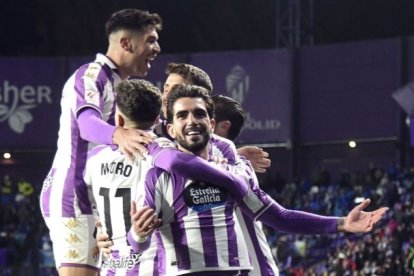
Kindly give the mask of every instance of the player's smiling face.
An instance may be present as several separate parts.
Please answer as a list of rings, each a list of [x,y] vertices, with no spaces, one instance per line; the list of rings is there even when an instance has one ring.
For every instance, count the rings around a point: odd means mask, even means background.
[[[131,40],[132,59],[131,74],[133,76],[137,76],[142,77],[146,76],[151,66],[150,62],[155,59],[161,50],[158,41],[158,34],[155,26],[149,26],[142,32],[134,35]]]
[[[195,154],[199,154],[203,151],[207,150],[207,145],[210,139],[211,131],[213,129],[214,121],[209,118],[205,103],[202,98],[196,98],[184,97],[175,101],[173,108],[174,115],[173,116],[173,123],[168,125],[168,130],[171,137],[177,140],[180,149],[184,151],[190,152]]]

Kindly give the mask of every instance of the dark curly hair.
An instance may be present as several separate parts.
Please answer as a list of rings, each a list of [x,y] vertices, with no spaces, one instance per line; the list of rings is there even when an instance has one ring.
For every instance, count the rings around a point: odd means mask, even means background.
[[[173,73],[181,76],[186,80],[188,84],[195,85],[202,87],[208,90],[210,94],[213,90],[213,86],[209,76],[206,72],[199,68],[195,66],[189,64],[181,63],[170,63],[167,65],[166,74],[168,75]]]
[[[161,100],[161,93],[158,88],[153,85],[150,82],[140,79],[123,80],[116,88],[115,102],[120,112],[130,120],[136,123],[140,129],[147,129],[151,127],[160,113],[162,101]]]
[[[215,109],[215,116],[214,118],[217,123],[227,120],[231,122],[231,126],[228,133],[228,139],[234,141],[240,133],[243,126],[246,120],[246,114],[242,107],[240,103],[233,99],[229,97],[222,95],[216,95],[212,97]]]
[[[200,98],[204,100],[206,107],[207,112],[210,118],[212,119],[214,115],[214,104],[211,98],[210,94],[208,90],[202,87],[194,85],[176,85],[172,90],[168,98],[167,107],[167,122],[172,123],[174,115],[174,109],[173,111],[174,104],[178,99],[186,97],[193,98]]]
[[[158,14],[154,13],[150,13],[147,11],[143,11],[136,9],[125,9],[113,13],[107,21],[105,26],[107,38],[111,34],[119,30],[128,30],[135,31],[139,32],[144,30],[148,26],[155,26],[156,30],[158,31],[162,29],[162,19]]]

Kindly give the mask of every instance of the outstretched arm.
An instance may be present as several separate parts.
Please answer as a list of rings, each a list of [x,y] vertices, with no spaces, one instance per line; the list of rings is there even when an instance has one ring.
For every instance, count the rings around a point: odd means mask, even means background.
[[[370,201],[371,200],[367,199],[359,205],[354,208],[347,216],[343,218],[331,216],[322,216],[306,212],[286,209],[270,198],[270,203],[266,209],[255,217],[261,222],[274,229],[285,232],[299,234],[332,234],[341,231],[356,233],[371,231],[373,227],[383,216],[388,209],[389,208],[383,207],[371,212],[367,212],[361,211],[369,205]],[[254,215],[241,203],[242,210],[249,216],[254,217]]]
[[[345,218],[341,218],[339,225],[339,230],[342,231],[356,233],[367,232],[371,231],[374,225],[379,222],[384,215],[388,209],[387,207],[383,207],[373,211],[369,212],[362,211],[370,204],[370,199],[366,199],[361,203],[352,209]]]

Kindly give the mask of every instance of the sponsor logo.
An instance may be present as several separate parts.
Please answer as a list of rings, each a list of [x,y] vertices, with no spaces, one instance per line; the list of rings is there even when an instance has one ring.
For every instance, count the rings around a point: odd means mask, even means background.
[[[67,227],[71,228],[75,228],[79,226],[81,224],[74,218],[69,218],[69,219],[66,224]]]
[[[68,251],[65,255],[66,258],[70,259],[74,259],[79,258],[79,255],[77,251],[76,250],[72,250],[72,249]]]
[[[107,268],[112,269],[110,268],[117,269],[131,269],[135,267],[140,261],[140,257],[141,255],[142,254],[134,253],[127,256],[123,256],[119,258],[114,258],[112,257],[105,260],[102,265],[102,268]]]
[[[28,85],[21,87],[11,84],[8,80],[4,80],[2,85],[0,87],[0,123],[8,120],[9,127],[16,133],[20,134],[24,132],[25,126],[34,119],[30,111],[43,103],[51,104],[52,102],[51,93],[52,91],[50,87],[45,85],[41,85],[36,87]]]
[[[208,183],[202,182],[192,182],[185,188],[184,193],[184,198],[186,205],[195,211],[198,212],[206,211],[216,207],[224,205],[227,199],[227,194],[219,188],[215,186]]]

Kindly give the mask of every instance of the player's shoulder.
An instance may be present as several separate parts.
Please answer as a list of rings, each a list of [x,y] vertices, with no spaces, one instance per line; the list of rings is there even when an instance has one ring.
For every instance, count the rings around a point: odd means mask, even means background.
[[[99,145],[94,147],[88,151],[88,159],[98,158],[102,155],[106,153],[112,153],[118,150],[111,145]]]
[[[211,142],[216,145],[219,146],[224,146],[235,147],[235,146],[234,142],[226,138],[219,136],[218,135],[213,133],[211,136]]]
[[[176,147],[174,142],[169,139],[165,137],[157,137],[157,138],[153,140],[154,145],[155,145],[162,148],[174,148]]]

